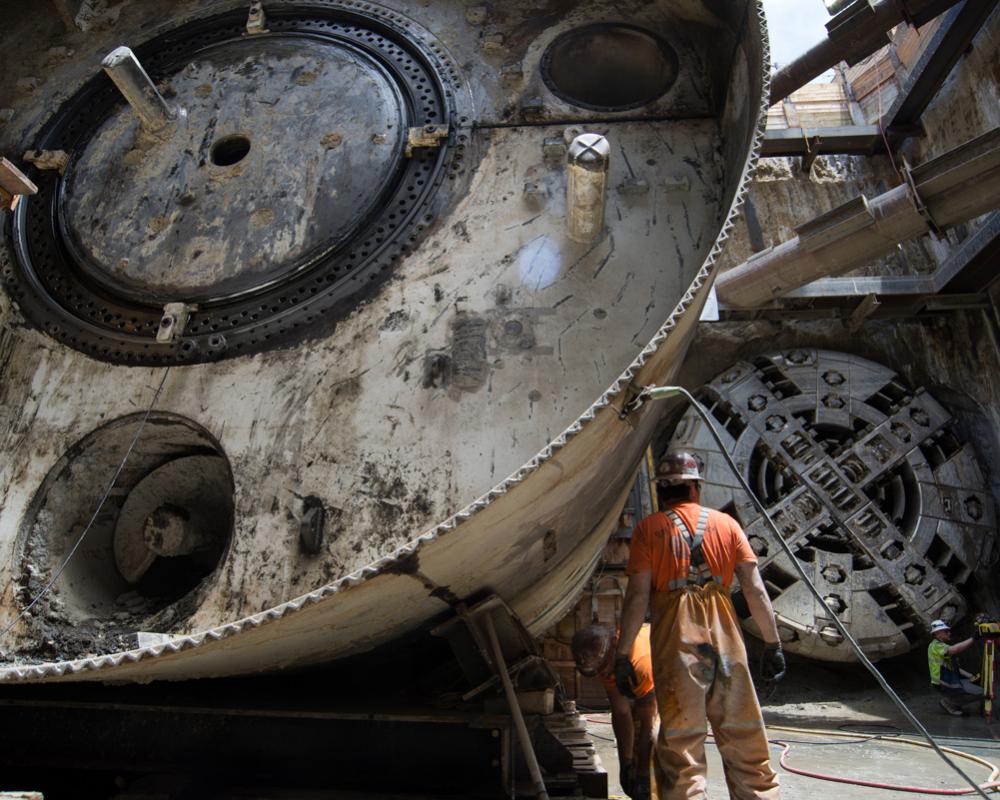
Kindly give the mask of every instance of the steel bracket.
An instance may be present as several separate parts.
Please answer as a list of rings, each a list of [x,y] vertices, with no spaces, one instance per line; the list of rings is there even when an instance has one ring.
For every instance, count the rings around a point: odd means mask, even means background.
[[[198,310],[197,305],[191,305],[181,302],[166,303],[156,336],[157,343],[164,344],[170,344],[182,335],[192,313]]]
[[[438,148],[448,139],[450,129],[447,124],[428,124],[423,126],[409,128],[405,150],[406,157],[411,157],[415,148]]]
[[[937,239],[943,239],[943,232],[934,219],[922,197],[918,189],[916,181],[914,177],[912,168],[907,161],[903,159],[901,173],[906,183],[908,190],[908,196],[915,209],[927,225],[932,235]]]
[[[261,0],[254,0],[250,4],[248,12],[248,16],[246,24],[246,33],[249,35],[255,35],[269,32],[266,26],[266,14],[262,4]]]

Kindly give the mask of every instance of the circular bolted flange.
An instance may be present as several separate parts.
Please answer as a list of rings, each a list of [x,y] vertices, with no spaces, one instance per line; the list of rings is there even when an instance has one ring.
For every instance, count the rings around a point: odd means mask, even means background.
[[[33,171],[40,191],[15,214],[13,248],[17,257],[5,284],[27,318],[62,342],[103,360],[136,364],[193,363],[274,348],[329,329],[371,294],[422,238],[448,199],[441,190],[464,146],[451,143],[459,74],[432,36],[396,13],[355,4],[293,2],[267,18],[267,34],[247,36],[245,9],[199,19],[108,58],[109,75],[134,66],[136,89],[128,106],[109,77],[99,71],[56,111],[34,142],[37,149],[71,152],[65,173]],[[431,146],[408,149],[407,132],[428,127],[446,133]],[[191,310],[181,332],[176,319],[161,330],[165,304],[187,304]],[[169,128],[163,122],[176,110]]]
[[[734,365],[700,391],[700,399],[716,419],[730,453],[833,611],[873,659],[904,653],[925,635],[927,623],[936,618],[960,619],[966,607],[961,588],[993,543],[995,507],[972,450],[954,436],[948,411],[923,390],[913,390],[888,368],[848,354],[800,349]],[[733,513],[745,527],[781,625],[797,634],[784,640],[790,652],[834,662],[854,658],[823,607],[810,594],[759,513],[738,486],[699,417],[690,409],[677,427],[670,447],[694,451],[705,465],[704,503]]]

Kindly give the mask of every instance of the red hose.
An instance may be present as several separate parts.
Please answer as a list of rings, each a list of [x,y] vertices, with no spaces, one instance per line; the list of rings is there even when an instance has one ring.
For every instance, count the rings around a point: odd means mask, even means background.
[[[973,788],[959,789],[943,789],[913,786],[892,784],[845,777],[809,771],[788,765],[786,757],[791,750],[791,745],[784,741],[776,739],[768,739],[772,743],[783,747],[779,762],[781,767],[787,772],[815,779],[848,784],[871,788],[935,796],[962,796],[977,793]],[[1000,780],[979,785],[981,790],[988,791],[1000,788]],[[586,717],[587,722],[610,725],[609,721]],[[708,738],[714,738],[712,734],[708,733]]]
[[[776,744],[782,746],[783,750],[779,760],[782,768],[791,773],[816,779],[873,788],[937,796],[958,796],[974,794],[975,790],[971,788],[961,789],[941,789],[891,784],[837,776],[809,771],[793,767],[787,763],[786,758],[791,749],[791,745],[780,740],[770,740]],[[979,786],[984,792],[1000,787],[1000,782],[991,782]]]

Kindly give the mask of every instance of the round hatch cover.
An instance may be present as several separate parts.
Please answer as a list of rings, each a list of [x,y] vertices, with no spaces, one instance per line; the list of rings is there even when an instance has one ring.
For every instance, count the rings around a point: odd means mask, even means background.
[[[32,145],[35,150],[64,150],[70,157],[64,172],[32,170],[39,193],[19,206],[14,223],[16,260],[3,269],[4,281],[28,318],[64,343],[108,361],[150,364],[205,361],[285,344],[346,315],[373,290],[433,220],[442,199],[437,191],[447,173],[453,92],[444,81],[458,73],[440,62],[440,48],[424,46],[427,35],[387,11],[376,16],[331,5],[289,3],[268,16],[267,33],[247,36],[245,11],[195,21],[135,48],[135,54],[177,116],[165,130],[148,133],[107,76],[99,72],[58,110]],[[434,131],[434,146],[407,147],[412,128]]]

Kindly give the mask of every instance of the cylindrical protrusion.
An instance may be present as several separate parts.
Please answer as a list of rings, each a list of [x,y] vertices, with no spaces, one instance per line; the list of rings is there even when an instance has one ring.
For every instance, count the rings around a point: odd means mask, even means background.
[[[176,113],[165,101],[129,47],[120,46],[103,58],[102,65],[105,71],[137,114],[144,129],[151,132],[158,132],[174,120]]]
[[[190,516],[185,510],[166,504],[153,511],[145,521],[142,535],[146,546],[157,555],[170,557],[186,555],[200,548],[204,543],[204,534],[191,524]]]
[[[598,134],[585,133],[576,137],[568,148],[567,203],[567,225],[570,238],[582,242],[591,242],[601,234],[604,226],[608,169],[610,157],[610,146],[606,138]]]

